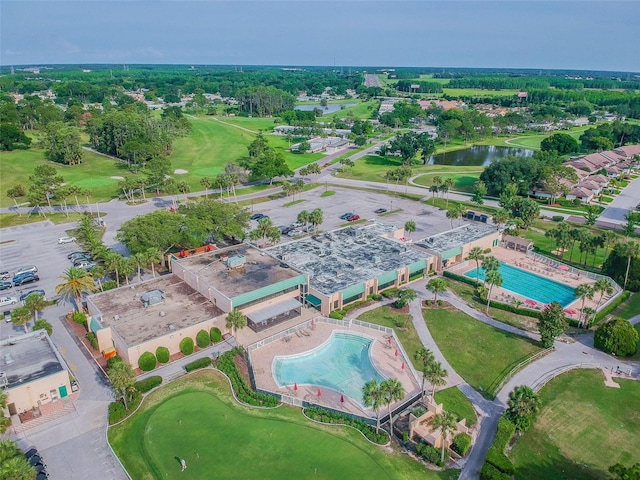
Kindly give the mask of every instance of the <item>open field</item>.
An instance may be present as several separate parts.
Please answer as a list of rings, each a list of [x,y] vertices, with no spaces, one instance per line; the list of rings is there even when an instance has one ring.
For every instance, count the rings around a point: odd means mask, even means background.
[[[536,342],[498,329],[480,322],[465,314],[453,309],[424,308],[423,315],[428,327],[438,346],[449,363],[469,384],[483,393],[499,381],[510,367],[541,350]]]
[[[613,312],[612,316],[626,319],[630,319],[634,316],[640,314],[640,293],[633,293],[629,298],[629,299],[622,304]]]
[[[210,478],[215,471],[215,478],[259,478],[270,479],[293,478],[358,478],[367,471],[367,478],[380,479],[440,478],[451,479],[457,477],[457,472],[436,473],[428,470],[407,456],[397,453],[391,453],[365,441],[359,432],[349,428],[324,426],[308,421],[297,408],[284,406],[274,410],[252,409],[238,405],[230,394],[227,380],[210,369],[179,380],[152,393],[135,415],[120,425],[110,428],[108,435],[111,444],[133,479],[153,479],[176,478],[181,474],[179,459],[186,459],[188,478]]]
[[[539,479],[606,479],[610,477],[606,470],[611,465],[621,462],[627,466],[640,461],[640,452],[637,447],[640,443],[640,381],[614,379],[621,385],[620,389],[605,387],[603,374],[598,370],[575,370],[553,380],[541,390],[542,409],[534,426],[519,439],[509,455],[517,468],[515,478],[520,480]]]

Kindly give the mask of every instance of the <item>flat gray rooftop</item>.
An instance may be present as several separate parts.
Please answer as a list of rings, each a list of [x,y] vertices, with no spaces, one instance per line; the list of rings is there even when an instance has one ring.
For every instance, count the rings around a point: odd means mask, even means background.
[[[456,228],[424,239],[415,244],[421,247],[439,253],[443,253],[451,249],[474,241],[497,232],[497,227],[479,222],[466,224]]]
[[[10,388],[42,378],[64,370],[55,352],[46,335],[32,334],[13,338],[0,342],[0,371],[6,375],[7,385]]]
[[[420,253],[399,241],[381,236],[397,230],[394,226],[377,222],[366,225],[348,227],[276,246],[267,250],[270,254],[282,259],[300,271],[309,274],[311,286],[322,293],[328,295],[348,287],[382,275],[389,272],[430,257],[428,253]]]
[[[256,290],[300,275],[300,273],[290,268],[285,264],[259,250],[247,245],[241,245],[184,258],[178,258],[177,263],[199,277],[200,281],[215,288],[229,298],[237,297],[242,294]],[[246,262],[240,267],[229,269],[224,258],[242,255],[246,258]]]
[[[136,345],[167,333],[200,323],[223,314],[219,308],[179,278],[173,275],[168,275],[156,279],[116,289],[90,296],[88,300],[103,316],[99,320],[103,327],[113,327],[129,346]],[[163,290],[166,295],[164,302],[146,308],[140,298],[144,293],[158,289]]]

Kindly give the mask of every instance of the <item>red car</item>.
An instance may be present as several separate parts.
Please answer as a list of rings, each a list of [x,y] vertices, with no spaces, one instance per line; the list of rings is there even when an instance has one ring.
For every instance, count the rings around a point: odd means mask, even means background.
[[[356,221],[360,219],[360,216],[358,215],[353,215],[349,217],[348,216],[347,221],[351,222]]]

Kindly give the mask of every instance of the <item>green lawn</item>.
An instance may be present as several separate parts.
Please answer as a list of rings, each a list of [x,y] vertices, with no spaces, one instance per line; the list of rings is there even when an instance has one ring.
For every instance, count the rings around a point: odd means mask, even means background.
[[[440,174],[442,173],[430,173],[422,174],[418,177],[414,179],[414,182],[419,185],[430,187],[433,183],[433,177],[438,176],[444,180],[448,178],[452,179],[454,183],[452,190],[463,192],[471,193],[473,192],[475,183],[479,181],[479,177],[483,170],[479,170],[475,172],[471,171],[459,173],[455,172]],[[442,196],[446,199],[446,194],[439,194]]]
[[[551,480],[560,479],[610,479],[606,471],[610,465],[621,462],[627,466],[640,461],[640,408],[640,381],[615,379],[622,387],[618,389],[604,386],[602,373],[598,370],[576,370],[558,377],[543,388],[540,393],[543,407],[533,428],[517,441],[510,455],[516,467],[515,478],[520,480],[539,479]]]
[[[640,315],[640,293],[634,293],[622,304],[613,312],[613,316],[625,319],[629,319],[637,315]]]
[[[422,311],[428,327],[438,346],[449,363],[469,384],[483,393],[499,382],[512,367],[529,356],[541,350],[537,342],[512,334],[482,323],[463,313],[456,310],[427,308]]]
[[[122,424],[109,429],[108,438],[116,453],[134,479],[154,479],[177,478],[181,475],[179,459],[185,459],[187,464],[186,478],[214,478],[222,479],[251,478],[272,479],[295,478],[360,478],[364,471],[372,479],[455,478],[456,472],[435,473],[428,470],[407,456],[385,450],[366,442],[359,432],[345,427],[331,427],[315,424],[303,417],[299,409],[286,406],[273,410],[250,409],[237,404],[230,394],[227,381],[214,371],[205,371],[177,381],[152,393],[138,412]]]
[[[25,214],[20,215],[16,214],[0,214],[0,228],[4,228],[32,223],[40,221],[50,221],[56,224],[70,223],[77,222],[80,218],[82,214],[76,213],[69,213],[69,216],[63,213],[58,213],[48,214],[47,212],[46,218],[40,215],[36,214],[29,215]],[[102,214],[103,218],[106,214]],[[94,210],[94,217],[95,215],[95,208]]]
[[[435,397],[436,402],[442,404],[445,410],[455,414],[459,420],[465,417],[467,426],[471,427],[475,425],[477,421],[477,416],[469,399],[456,387],[452,387],[436,392]]]
[[[407,313],[401,313],[389,306],[381,306],[381,307],[365,312],[358,317],[359,320],[388,327],[393,328],[406,353],[411,357],[410,359],[416,369],[421,370],[422,366],[420,362],[415,360],[413,356],[423,345],[418,336],[414,326],[411,320],[411,315]]]

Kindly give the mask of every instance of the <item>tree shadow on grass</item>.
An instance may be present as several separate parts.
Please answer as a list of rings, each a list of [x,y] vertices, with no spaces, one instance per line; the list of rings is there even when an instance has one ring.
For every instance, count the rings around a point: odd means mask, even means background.
[[[544,459],[540,458],[538,462],[516,466],[515,480],[536,480],[540,479],[551,480],[601,480],[610,478],[607,472],[581,464],[576,463],[562,456],[552,456],[554,457]]]

